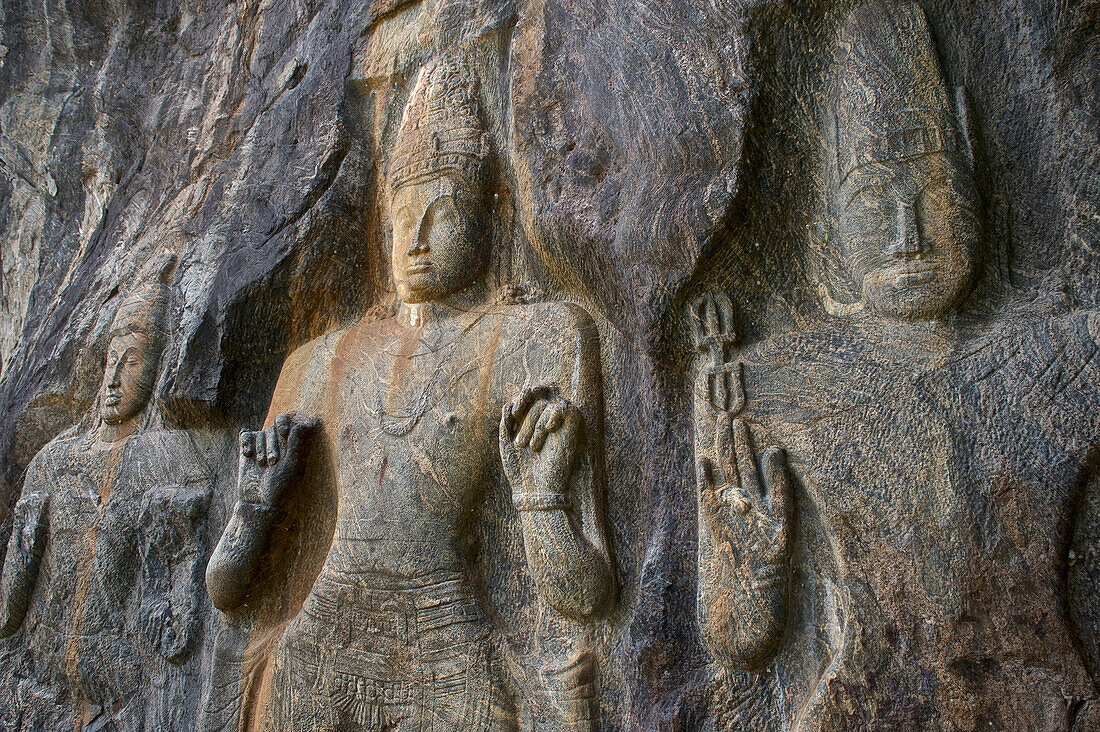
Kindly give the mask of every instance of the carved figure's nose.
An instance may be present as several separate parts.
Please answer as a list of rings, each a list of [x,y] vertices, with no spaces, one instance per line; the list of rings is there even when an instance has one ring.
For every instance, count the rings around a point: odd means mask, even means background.
[[[895,228],[895,235],[888,245],[886,254],[891,257],[899,259],[915,259],[920,257],[924,251],[918,222],[912,205],[904,202],[899,201],[897,205]]]
[[[112,388],[117,388],[121,386],[121,380],[120,376],[122,368],[122,360],[120,359],[110,371],[111,377],[108,385]]]
[[[430,248],[428,243],[430,230],[429,218],[426,212],[425,215],[420,218],[410,244],[407,254],[411,256],[429,252]]]

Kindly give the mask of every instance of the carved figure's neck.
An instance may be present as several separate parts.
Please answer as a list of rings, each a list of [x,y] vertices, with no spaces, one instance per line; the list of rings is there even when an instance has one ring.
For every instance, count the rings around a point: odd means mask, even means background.
[[[864,319],[864,331],[871,331],[884,350],[884,356],[896,351],[900,357],[909,358],[913,357],[935,359],[948,355],[957,346],[960,336],[956,319],[950,316],[944,319],[907,321],[898,319],[886,319],[869,316]]]
[[[98,442],[110,444],[124,441],[135,434],[137,430],[137,419],[131,419],[120,423],[114,424],[110,424],[101,420],[96,437]]]
[[[444,326],[452,322],[460,321],[473,311],[483,311],[487,307],[489,298],[485,288],[474,286],[443,300],[401,305],[398,316],[404,326],[420,328]]]

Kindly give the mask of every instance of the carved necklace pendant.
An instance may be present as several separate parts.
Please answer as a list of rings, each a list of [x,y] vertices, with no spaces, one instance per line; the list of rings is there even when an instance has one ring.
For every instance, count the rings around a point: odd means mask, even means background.
[[[400,411],[387,411],[385,404],[386,395],[384,389],[379,395],[379,402],[374,408],[382,431],[388,435],[401,438],[408,436],[418,425],[425,414],[433,408],[447,391],[437,389],[437,383],[440,379],[440,375],[446,373],[461,341],[487,313],[479,311],[470,323],[461,326],[457,335],[449,342],[423,354],[445,352],[434,369],[424,388],[415,399],[409,400],[407,409]],[[452,388],[458,377],[454,376],[449,380]]]

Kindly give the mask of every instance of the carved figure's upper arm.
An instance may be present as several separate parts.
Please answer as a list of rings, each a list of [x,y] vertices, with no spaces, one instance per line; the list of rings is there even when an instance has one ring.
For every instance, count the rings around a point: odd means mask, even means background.
[[[36,459],[28,470],[23,495],[16,505],[13,514],[13,526],[6,553],[2,575],[0,579],[0,637],[7,637],[15,633],[23,623],[37,581],[40,562],[45,549],[48,533],[49,497],[42,482],[42,464]]]

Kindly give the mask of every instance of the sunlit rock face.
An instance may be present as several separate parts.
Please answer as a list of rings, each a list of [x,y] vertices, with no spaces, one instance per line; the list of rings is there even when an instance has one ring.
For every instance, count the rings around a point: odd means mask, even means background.
[[[767,0],[318,0],[306,3],[78,2],[0,4],[0,724],[4,729],[239,730],[1091,729],[1100,725],[1095,675],[1100,667],[1100,496],[1097,492],[1100,154],[1100,9],[1093,1],[982,5],[954,0],[784,3]]]

